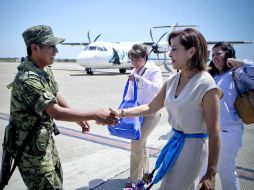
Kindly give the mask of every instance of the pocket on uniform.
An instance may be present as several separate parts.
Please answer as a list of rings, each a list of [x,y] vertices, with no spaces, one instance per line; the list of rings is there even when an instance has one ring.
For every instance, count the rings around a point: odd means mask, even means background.
[[[49,141],[49,133],[47,129],[43,127],[38,131],[38,132],[36,140],[36,146],[39,151],[44,152],[46,151]]]

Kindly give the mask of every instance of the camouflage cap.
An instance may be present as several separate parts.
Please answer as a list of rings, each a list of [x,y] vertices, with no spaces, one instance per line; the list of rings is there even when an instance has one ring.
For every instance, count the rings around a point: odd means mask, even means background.
[[[51,27],[43,25],[37,25],[39,26],[35,26],[31,27],[24,31],[22,35],[24,39],[25,43],[27,47],[31,46],[33,44],[52,45],[55,45],[61,43],[66,39],[62,38],[55,37],[51,28]]]

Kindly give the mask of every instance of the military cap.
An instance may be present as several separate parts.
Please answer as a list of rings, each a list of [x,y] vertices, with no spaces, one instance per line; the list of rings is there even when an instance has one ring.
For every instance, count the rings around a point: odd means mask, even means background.
[[[24,31],[22,35],[24,39],[25,43],[27,47],[31,46],[33,44],[50,45],[55,45],[61,43],[66,39],[63,38],[55,37],[51,28],[51,27],[43,25],[37,25],[39,26],[35,26],[31,27]]]

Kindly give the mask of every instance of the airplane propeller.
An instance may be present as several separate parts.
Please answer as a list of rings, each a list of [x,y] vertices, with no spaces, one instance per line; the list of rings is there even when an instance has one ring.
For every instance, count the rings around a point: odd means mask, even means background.
[[[163,33],[159,39],[155,44],[155,42],[153,38],[152,30],[150,27],[150,35],[151,39],[153,42],[151,51],[149,53],[150,55],[153,51],[155,54],[161,53],[165,53],[163,52],[161,52],[158,50],[159,48],[158,44],[160,41],[168,32]]]
[[[89,43],[91,43],[90,34],[89,29],[87,35]],[[97,36],[94,40],[93,42],[96,42],[97,40],[102,34],[101,34],[97,35]]]
[[[82,45],[86,46],[90,44],[91,42],[90,33],[89,29],[87,33],[88,42],[77,42],[79,43],[73,42],[69,43],[67,42],[68,43],[65,42],[60,44],[63,45],[72,45],[70,46]],[[100,35],[97,35],[93,42],[96,42],[98,39],[102,34],[98,34]]]

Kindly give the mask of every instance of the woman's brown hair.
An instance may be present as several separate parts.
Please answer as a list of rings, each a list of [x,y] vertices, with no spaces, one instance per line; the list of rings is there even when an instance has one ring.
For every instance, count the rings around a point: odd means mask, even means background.
[[[171,44],[171,42],[170,42],[172,38],[179,37],[180,43],[184,46],[186,50],[190,49],[191,47],[195,47],[196,49],[196,51],[193,57],[192,58],[190,65],[189,65],[191,70],[196,68],[201,71],[202,70],[206,70],[207,68],[207,63],[206,65],[208,54],[207,43],[204,37],[199,31],[192,28],[187,28],[183,30],[174,31],[170,33],[168,37],[168,42],[170,46]]]

